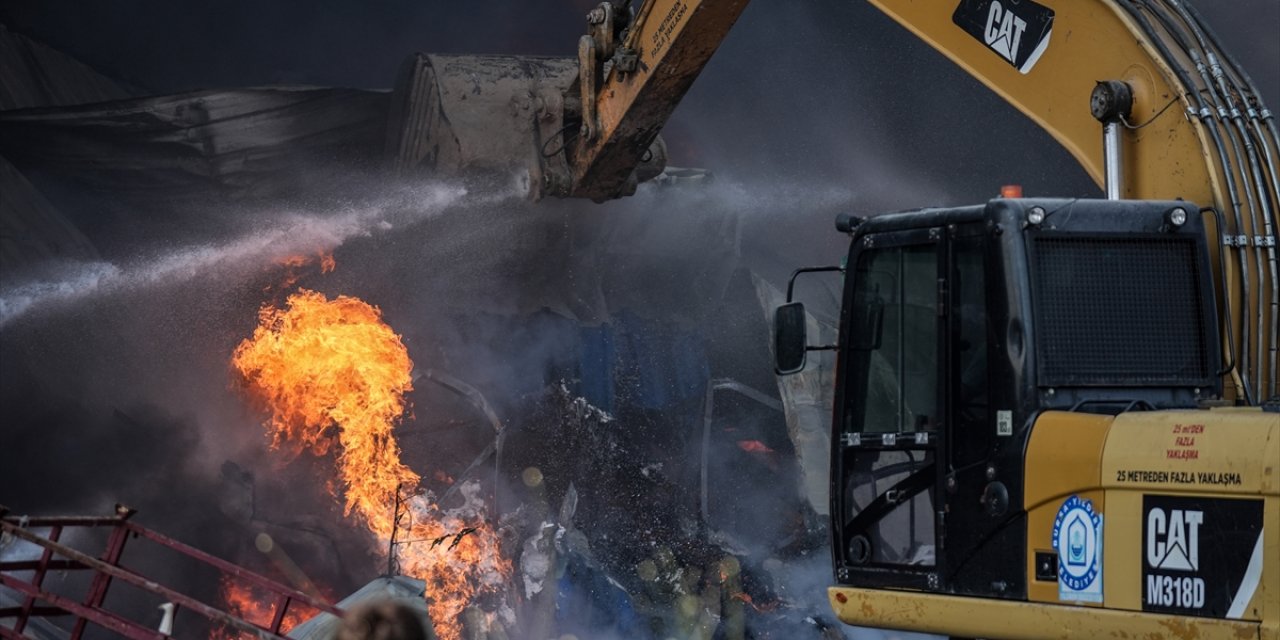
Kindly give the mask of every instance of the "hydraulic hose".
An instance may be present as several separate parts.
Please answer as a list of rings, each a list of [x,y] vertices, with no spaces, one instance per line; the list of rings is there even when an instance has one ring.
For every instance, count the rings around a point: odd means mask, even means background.
[[[1226,335],[1226,347],[1224,351],[1227,362],[1217,374],[1219,377],[1230,373],[1237,390],[1249,405],[1254,404],[1249,390],[1241,378],[1231,350],[1234,343],[1234,333],[1230,305],[1224,304],[1224,320],[1223,324]],[[1204,207],[1200,210],[1201,214],[1208,212],[1214,215],[1216,227],[1221,236],[1225,223],[1222,212],[1215,207]],[[1218,255],[1220,272],[1222,277],[1224,293],[1227,285],[1227,260],[1224,251],[1219,251]]]
[[[1256,192],[1256,210],[1251,196],[1251,214],[1254,255],[1258,268],[1259,278],[1255,360],[1259,373],[1257,381],[1261,392],[1276,381],[1276,361],[1264,357],[1264,305],[1275,308],[1280,298],[1280,284],[1276,278],[1276,258],[1274,244],[1263,239],[1272,238],[1273,206],[1257,150],[1258,145],[1266,150],[1265,140],[1255,135],[1255,131],[1248,126],[1232,95],[1232,88],[1243,98],[1245,94],[1224,71],[1197,20],[1188,13],[1180,0],[1166,0],[1174,7],[1205,53],[1209,63],[1209,71],[1215,83],[1207,82],[1225,104],[1248,158],[1252,181],[1245,174],[1246,182],[1254,187],[1246,193]],[[1270,291],[1263,290],[1262,283],[1264,261],[1270,268]],[[1275,354],[1276,316],[1271,313],[1271,354]],[[1264,385],[1262,370],[1269,359],[1265,381],[1270,385]],[[1203,76],[1202,62],[1196,60]],[[1220,103],[1218,114],[1223,115]],[[1194,60],[1196,51],[1190,50]],[[1227,87],[1229,80],[1233,86]]]
[[[1222,47],[1218,36],[1193,5],[1185,5],[1186,9],[1199,25],[1208,40],[1226,64],[1230,77],[1243,99],[1247,94],[1248,115],[1258,135],[1265,157],[1265,163],[1271,179],[1272,195],[1280,198],[1280,167],[1276,163],[1276,157],[1280,157],[1280,134],[1277,130],[1274,114],[1267,108],[1262,98],[1254,89],[1255,85],[1247,71],[1239,64],[1229,50]],[[1271,313],[1271,344],[1270,348],[1272,393],[1280,392],[1280,382],[1277,378],[1277,353],[1280,348],[1280,332],[1277,328],[1280,317],[1280,299],[1273,294]],[[1280,203],[1272,200],[1272,215],[1266,230],[1269,256],[1272,268],[1273,291],[1277,280],[1275,251],[1276,231],[1280,230]]]
[[[1132,1],[1122,0],[1117,4],[1126,11],[1173,71],[1195,104],[1188,114],[1200,118],[1211,138],[1221,164],[1237,233],[1223,237],[1233,237],[1230,245],[1224,243],[1224,247],[1236,245],[1235,239],[1245,227],[1240,212],[1239,194],[1230,162],[1216,120],[1200,93],[1198,86],[1169,50],[1163,39],[1159,37],[1151,23]],[[1249,387],[1249,354],[1246,346],[1249,342],[1249,323],[1241,321],[1243,338],[1240,354],[1234,354],[1242,384],[1247,391]],[[1250,293],[1248,270],[1248,259],[1244,251],[1236,251],[1240,272],[1240,291],[1243,309],[1249,309]],[[1181,39],[1177,32],[1171,32],[1171,37]],[[1228,297],[1224,302],[1230,306],[1229,295],[1224,292]]]

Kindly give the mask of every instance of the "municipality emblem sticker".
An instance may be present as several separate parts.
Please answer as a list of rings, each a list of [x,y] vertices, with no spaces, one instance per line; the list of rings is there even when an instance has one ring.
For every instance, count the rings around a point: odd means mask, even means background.
[[[1073,495],[1062,504],[1055,518],[1052,535],[1052,543],[1058,555],[1059,600],[1102,602],[1102,515],[1094,511],[1092,502]]]

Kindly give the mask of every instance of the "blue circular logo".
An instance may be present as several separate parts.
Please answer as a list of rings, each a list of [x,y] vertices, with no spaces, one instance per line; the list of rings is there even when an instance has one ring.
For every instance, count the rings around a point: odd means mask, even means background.
[[[1073,591],[1083,591],[1093,585],[1099,574],[1098,557],[1100,515],[1095,513],[1092,502],[1073,495],[1063,503],[1056,516],[1052,534],[1052,543],[1058,554],[1058,577],[1063,586]]]

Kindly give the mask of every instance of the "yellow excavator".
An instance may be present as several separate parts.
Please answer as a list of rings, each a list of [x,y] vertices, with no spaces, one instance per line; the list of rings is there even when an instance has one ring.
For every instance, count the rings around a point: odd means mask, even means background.
[[[1280,169],[1275,119],[1193,7],[1179,0],[961,0],[949,2],[873,0],[874,4],[964,68],[1052,134],[1105,189],[1106,200],[1000,197],[980,205],[838,219],[836,228],[850,237],[837,345],[807,346],[803,304],[789,301],[776,312],[775,353],[779,375],[800,371],[808,350],[831,348],[837,352],[831,446],[831,527],[835,580],[829,601],[841,621],[858,625],[984,638],[1280,638],[1280,404],[1277,400],[1277,273],[1275,241]],[[589,32],[579,43],[577,85],[565,119],[567,176],[542,180],[553,194],[607,199],[634,188],[636,165],[653,156],[657,132],[745,6],[745,1],[652,0],[634,9],[604,2],[588,16]]]
[[[982,204],[837,219],[851,246],[842,265],[796,271],[837,271],[845,276],[837,344],[807,345],[805,307],[789,298],[775,313],[774,351],[780,376],[803,370],[808,350],[836,351],[830,468],[830,526],[836,585],[828,589],[832,610],[848,624],[969,637],[1000,638],[1280,638],[1280,383],[1277,378],[1277,211],[1280,207],[1280,149],[1274,116],[1198,13],[1182,0],[869,0],[1039,124],[1069,151],[1105,192],[1105,199],[1023,198],[1015,189]],[[402,75],[389,145],[403,169],[495,156],[514,158],[529,195],[614,199],[663,170],[662,126],[747,4],[746,0],[650,0],[639,5],[604,2],[590,12],[576,62],[416,57]],[[468,138],[464,121],[487,110],[514,123],[508,149],[491,150]],[[474,78],[519,86],[491,91]]]

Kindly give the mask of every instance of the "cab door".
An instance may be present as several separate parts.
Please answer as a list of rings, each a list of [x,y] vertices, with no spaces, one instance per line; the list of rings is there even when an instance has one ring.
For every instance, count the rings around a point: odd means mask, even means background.
[[[945,253],[946,273],[944,282],[946,338],[945,342],[946,436],[943,503],[945,536],[941,543],[949,570],[945,580],[948,592],[1000,597],[1016,597],[1022,581],[1021,551],[1020,532],[1017,507],[1011,503],[1018,486],[1005,484],[1022,471],[996,462],[997,444],[1012,435],[1012,412],[992,410],[992,381],[989,364],[993,346],[998,343],[991,325],[987,294],[986,231],[981,222],[949,226]]]
[[[837,375],[833,432],[832,532],[838,579],[843,583],[870,586],[896,586],[934,590],[942,588],[941,545],[943,465],[938,462],[945,457],[946,388],[943,379],[946,332],[943,228],[869,234],[857,240],[850,254]]]

